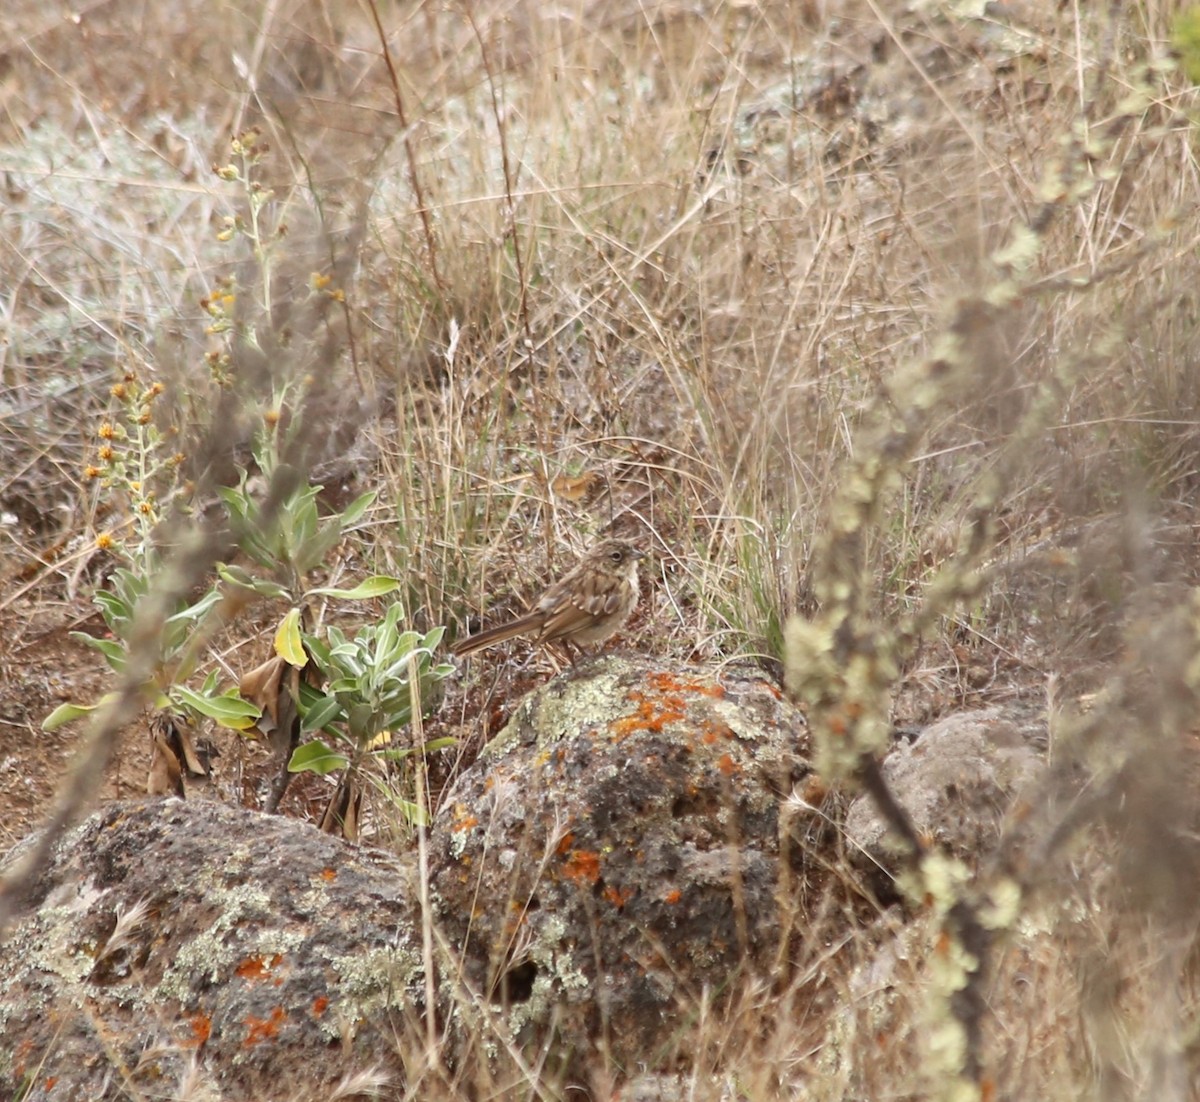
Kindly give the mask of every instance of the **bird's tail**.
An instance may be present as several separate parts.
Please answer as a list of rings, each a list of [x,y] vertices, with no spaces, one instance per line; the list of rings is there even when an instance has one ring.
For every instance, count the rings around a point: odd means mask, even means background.
[[[451,652],[456,656],[465,656],[505,640],[520,635],[540,626],[544,614],[535,611],[512,620],[479,632],[457,641],[451,646]]]

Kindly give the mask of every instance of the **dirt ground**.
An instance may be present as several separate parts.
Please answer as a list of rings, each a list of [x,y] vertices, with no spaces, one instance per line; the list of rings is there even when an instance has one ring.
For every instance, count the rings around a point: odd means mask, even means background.
[[[50,602],[40,589],[7,602],[0,614],[0,803],[5,808],[0,845],[6,848],[27,833],[45,813],[80,737],[81,725],[77,724],[47,732],[41,729],[42,720],[61,703],[97,700],[106,689],[108,673],[94,652],[70,637],[73,630],[97,630],[104,625],[86,598]],[[146,753],[138,743],[136,730],[127,731],[100,793],[103,799],[126,795],[144,788]]]

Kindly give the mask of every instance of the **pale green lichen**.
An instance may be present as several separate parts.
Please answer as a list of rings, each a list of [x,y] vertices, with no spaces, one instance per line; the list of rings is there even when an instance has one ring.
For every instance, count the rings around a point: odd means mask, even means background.
[[[335,991],[339,1012],[354,1019],[366,1018],[379,1011],[402,1008],[407,1005],[413,987],[423,974],[421,954],[412,946],[402,945],[396,947],[376,948],[357,953],[329,957],[329,963],[340,979]]]
[[[537,693],[522,702],[508,723],[483,749],[481,757],[492,760],[501,757],[527,731],[535,732],[538,746],[554,745],[564,737],[591,726],[601,726],[611,719],[622,697],[617,672],[601,672],[590,678],[570,683],[563,693]]]
[[[265,890],[257,884],[243,883],[230,888],[216,882],[216,875],[210,872],[203,878],[206,883],[206,895],[219,909],[220,913],[211,926],[180,947],[163,976],[158,989],[161,996],[186,1002],[190,990],[197,980],[205,978],[214,983],[226,977],[238,958],[257,949],[245,945],[231,946],[225,943],[225,935],[235,928],[246,916],[268,914],[272,908],[271,898]],[[271,947],[270,952],[280,951]]]

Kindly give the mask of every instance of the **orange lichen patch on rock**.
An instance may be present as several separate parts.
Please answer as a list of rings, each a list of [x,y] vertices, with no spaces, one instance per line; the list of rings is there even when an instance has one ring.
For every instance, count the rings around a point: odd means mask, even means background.
[[[563,871],[565,877],[577,883],[595,884],[600,879],[600,856],[597,852],[584,850],[572,850],[567,857]]]
[[[733,730],[725,723],[713,723],[705,726],[701,735],[701,741],[706,745],[712,745],[723,739],[728,740],[734,737]]]
[[[733,759],[729,753],[724,753],[718,760],[718,767],[724,776],[730,776],[741,770],[740,767]]]
[[[211,1035],[212,1027],[211,1018],[205,1013],[195,1013],[187,1018],[191,1035],[186,1044],[190,1047],[201,1047],[206,1043]]]
[[[271,970],[279,965],[283,959],[282,953],[269,956],[257,955],[246,958],[238,964],[234,973],[246,981],[260,981],[269,978]]]
[[[628,901],[632,897],[633,893],[632,889],[621,889],[614,886],[607,886],[603,892],[604,898],[616,908],[622,909]]]
[[[317,1019],[322,1018],[328,1008],[330,1000],[325,996],[318,996],[312,1000],[311,1011],[312,1017]]]
[[[473,829],[479,822],[478,818],[465,804],[455,803],[453,811],[453,820],[450,828],[452,832],[461,833]]]
[[[638,691],[632,691],[629,695],[630,702],[636,706],[636,712],[613,720],[610,726],[617,738],[622,739],[640,731],[659,733],[669,724],[681,721],[685,716],[684,702],[679,697],[669,696],[658,698],[647,696]]]
[[[679,903],[682,897],[682,892],[678,889],[671,889],[663,897],[665,902],[670,905],[675,905]]]
[[[286,1019],[286,1015],[282,1007],[277,1006],[271,1012],[269,1017],[265,1019],[249,1016],[245,1020],[247,1035],[243,1043],[243,1047],[251,1047],[276,1038],[280,1027]]]
[[[565,857],[571,849],[573,845],[575,836],[573,831],[567,831],[561,838],[556,847],[556,853],[560,856]]]
[[[682,677],[673,673],[662,672],[648,675],[647,681],[655,690],[665,693],[693,693],[721,700],[725,695],[724,687],[705,679]]]
[[[321,879],[327,882],[331,882],[337,878],[337,871],[331,867],[327,867],[321,870],[320,875]]]

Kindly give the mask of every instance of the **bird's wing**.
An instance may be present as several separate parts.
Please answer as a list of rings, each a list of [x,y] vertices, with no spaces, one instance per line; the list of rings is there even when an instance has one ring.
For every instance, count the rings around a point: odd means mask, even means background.
[[[594,576],[586,579],[567,578],[551,587],[538,603],[538,610],[548,615],[538,636],[540,642],[550,641],[570,634],[582,628],[586,629],[613,612],[619,605],[619,592],[610,589],[609,580],[601,576]]]

